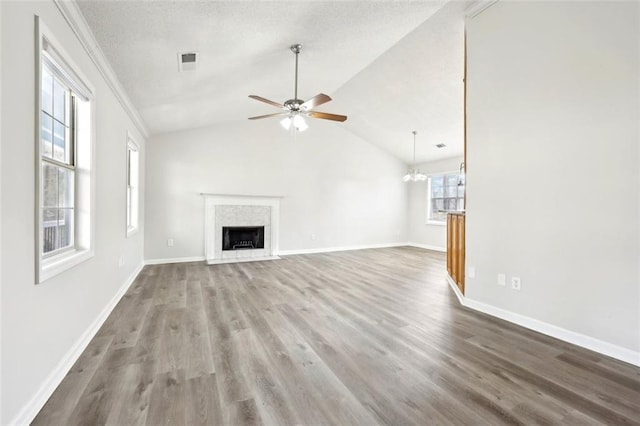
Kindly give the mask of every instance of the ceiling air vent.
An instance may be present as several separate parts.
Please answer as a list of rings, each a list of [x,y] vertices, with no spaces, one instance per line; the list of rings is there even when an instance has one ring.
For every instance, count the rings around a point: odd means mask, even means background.
[[[437,148],[441,148],[440,149],[445,147],[446,145],[444,143],[440,143],[435,145]]]
[[[178,53],[178,63],[180,72],[185,71],[191,71],[196,69],[198,57],[198,52],[184,52],[182,53]]]

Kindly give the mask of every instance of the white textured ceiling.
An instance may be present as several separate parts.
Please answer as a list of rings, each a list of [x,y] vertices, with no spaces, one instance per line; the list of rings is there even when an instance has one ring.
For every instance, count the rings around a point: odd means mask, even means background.
[[[79,7],[118,77],[152,134],[239,120],[255,115],[268,114],[279,110],[247,98],[250,93],[280,102],[293,97],[293,54],[287,49],[290,44],[301,43],[299,97],[305,99],[323,91],[335,100],[317,109],[349,116],[346,123],[335,123],[407,162],[412,162],[412,130],[418,130],[417,161],[427,161],[462,154],[462,4],[438,1],[140,1],[78,0]],[[177,52],[199,51],[198,70],[178,73]],[[442,141],[449,146],[442,151],[430,147]]]

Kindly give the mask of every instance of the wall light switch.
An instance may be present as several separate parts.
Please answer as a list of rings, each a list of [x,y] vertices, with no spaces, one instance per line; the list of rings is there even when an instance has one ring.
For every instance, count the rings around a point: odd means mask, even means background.
[[[174,246],[174,240],[172,238],[168,238],[170,239],[167,239],[167,246],[171,247]]]
[[[499,273],[497,279],[497,284],[500,286],[506,286],[506,275],[502,273]]]

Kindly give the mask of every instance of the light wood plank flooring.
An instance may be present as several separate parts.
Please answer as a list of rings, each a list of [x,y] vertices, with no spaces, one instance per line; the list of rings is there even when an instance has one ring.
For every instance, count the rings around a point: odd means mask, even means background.
[[[33,424],[70,425],[184,425],[299,425],[575,424],[640,424],[640,369],[461,307],[445,281],[445,255],[416,248],[393,248],[292,256],[275,261],[208,266],[198,263],[146,266],[143,271],[37,417]]]

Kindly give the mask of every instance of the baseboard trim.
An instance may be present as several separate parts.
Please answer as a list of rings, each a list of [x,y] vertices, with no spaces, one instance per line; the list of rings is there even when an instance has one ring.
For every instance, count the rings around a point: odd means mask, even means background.
[[[384,248],[406,246],[410,243],[402,242],[395,242],[397,243],[392,243],[372,244],[368,245],[346,246],[335,247],[313,248],[307,249],[285,250],[280,250],[277,254],[282,256],[304,254],[308,254],[321,253],[343,251],[358,250],[378,248]]]
[[[409,242],[405,244],[413,247],[422,248],[428,250],[436,251],[441,252],[446,252],[446,247],[442,247],[424,244],[420,243]]]
[[[172,263],[183,263],[194,262],[205,261],[205,256],[197,256],[195,257],[172,258],[160,259],[148,259],[144,261],[145,266],[146,265],[171,264]]]
[[[449,276],[447,276],[447,281],[462,305],[476,311],[481,312],[543,334],[610,357],[640,367],[640,352],[638,352],[579,333],[532,318],[465,297],[460,291],[457,286]]]
[[[453,279],[448,275],[447,274],[446,279],[449,285],[458,299],[459,303],[466,307],[465,300],[464,296],[459,288]]]
[[[27,404],[26,403],[23,407],[8,425],[29,425],[48,400],[85,349],[121,299],[132,284],[142,269],[145,264],[141,263],[126,280],[117,292],[92,323],[71,348],[63,357],[54,369],[44,381],[36,393]]]

